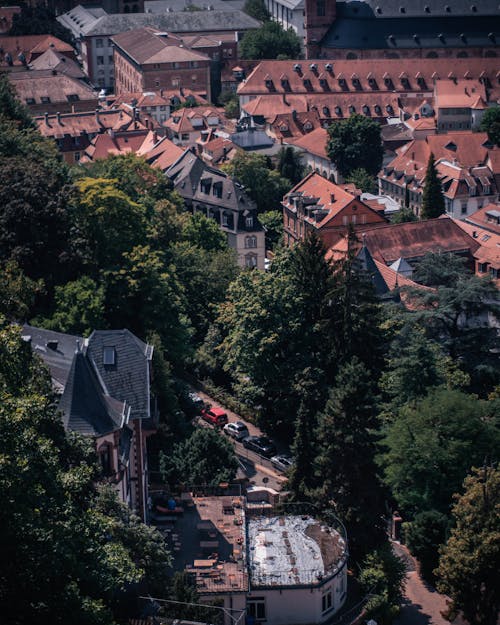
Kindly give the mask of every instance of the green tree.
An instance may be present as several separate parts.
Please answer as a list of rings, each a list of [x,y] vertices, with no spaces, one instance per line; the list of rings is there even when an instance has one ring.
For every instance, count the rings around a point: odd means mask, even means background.
[[[304,176],[304,168],[301,161],[301,156],[291,146],[281,148],[281,149],[278,155],[278,170],[281,176],[287,179],[294,185],[298,183]]]
[[[226,101],[224,105],[224,109],[226,117],[230,119],[238,119],[240,116],[240,112],[239,99],[236,95],[234,97]]]
[[[409,208],[402,208],[390,217],[392,223],[401,223],[414,222],[418,221],[417,215]]]
[[[227,249],[227,236],[221,230],[214,219],[211,219],[199,212],[192,215],[188,215],[182,231],[183,238],[190,244],[208,252],[217,252]]]
[[[428,161],[425,178],[422,200],[421,219],[428,219],[438,217],[445,212],[445,206],[443,193],[440,180],[436,171],[434,154],[431,153]]]
[[[499,344],[498,334],[488,321],[488,314],[498,315],[497,291],[493,282],[488,278],[480,278],[471,274],[466,270],[460,272],[459,262],[451,256],[444,255],[440,257],[434,256],[423,262],[421,270],[417,270],[417,276],[436,285],[436,289],[403,289],[407,300],[414,309],[409,318],[424,329],[427,335],[440,345],[446,355],[450,357],[471,378],[470,389],[484,396],[490,392],[498,380],[499,366],[495,351]]]
[[[363,168],[357,168],[352,170],[350,174],[346,178],[346,182],[354,184],[360,190],[365,193],[378,194],[378,185],[376,177]]]
[[[418,263],[412,276],[413,279],[420,284],[432,287],[456,287],[460,280],[464,277],[470,277],[471,273],[466,266],[467,259],[450,253],[431,253],[426,254]]]
[[[396,555],[389,544],[385,544],[367,555],[362,564],[359,582],[364,592],[371,595],[365,607],[366,613],[366,619],[374,619],[382,625],[390,625],[399,611],[405,583],[406,573],[404,564]]]
[[[299,38],[292,28],[285,30],[278,22],[270,21],[266,21],[259,29],[247,31],[240,43],[240,56],[244,59],[276,59],[277,57],[295,59],[300,58],[301,52],[301,43]]]
[[[355,170],[361,168],[373,176],[377,175],[382,165],[383,151],[379,123],[361,114],[353,114],[347,119],[332,123],[328,129],[329,139],[327,145],[327,152],[330,158],[342,176],[348,176]]]
[[[458,497],[453,509],[455,524],[448,542],[442,549],[439,566],[436,572],[439,578],[438,590],[451,597],[453,610],[460,611],[470,625],[496,625],[500,608],[500,595],[498,591],[498,572],[500,568],[500,469],[486,466],[481,469],[473,469],[472,474],[465,479],[463,496]]]
[[[0,267],[0,315],[9,320],[25,321],[29,318],[34,306],[36,295],[43,290],[43,280],[34,281],[24,275],[18,264],[14,261],[8,261]]]
[[[265,156],[240,151],[236,155],[230,162],[221,168],[231,176],[237,179],[246,189],[250,197],[256,202],[259,212],[279,209],[283,197],[290,189],[291,184],[290,181],[280,176],[279,172],[271,169]]]
[[[53,11],[46,7],[41,5],[34,6],[22,5],[21,12],[13,17],[12,27],[9,32],[10,36],[30,35],[41,34],[50,34],[55,36],[64,41],[73,45],[73,37],[70,31],[60,24],[57,20]]]
[[[167,352],[168,360],[176,365],[185,361],[190,356],[188,347],[191,328],[185,313],[185,302],[183,289],[179,282],[174,266],[165,264],[161,253],[151,250],[149,246],[139,246],[123,254],[121,268],[106,273],[106,300],[105,311],[107,324],[111,327],[124,327],[141,337],[146,337],[152,332],[158,333]]]
[[[283,225],[283,213],[279,210],[272,210],[259,214],[259,220],[265,231],[266,250],[274,250],[282,238],[284,226]]]
[[[9,120],[15,121],[18,129],[34,128],[34,124],[28,109],[22,105],[15,92],[14,88],[9,79],[9,73],[0,73],[0,115]]]
[[[500,147],[500,106],[494,106],[486,110],[481,120],[480,126],[480,130],[487,132],[490,141]]]
[[[131,152],[123,155],[112,155],[105,159],[99,159],[91,163],[82,170],[77,170],[87,177],[112,181],[114,185],[134,202],[151,207],[152,203],[161,200],[170,199],[172,184],[160,170],[152,167],[141,157]]]
[[[104,304],[105,298],[104,287],[88,276],[83,276],[76,280],[55,288],[55,311],[51,318],[45,319],[38,319],[35,323],[39,323],[44,327],[60,332],[87,336],[94,330],[105,328],[104,317]]]
[[[205,428],[196,428],[188,438],[177,444],[168,454],[160,453],[160,467],[165,481],[172,485],[184,484],[217,486],[222,482],[229,482],[234,479],[237,469],[237,461],[233,446],[228,440],[213,429]]]
[[[357,358],[353,357],[341,366],[325,407],[319,418],[319,454],[317,464],[318,475],[322,485],[319,492],[320,499],[326,507],[332,500],[336,513],[346,525],[349,538],[350,552],[358,562],[368,552],[382,544],[385,535],[384,506],[384,492],[377,475],[375,460],[377,419],[372,375]]]
[[[84,178],[76,182],[77,193],[72,210],[72,219],[79,236],[78,243],[87,264],[95,272],[122,266],[122,255],[132,250],[135,246],[144,244],[146,237],[146,226],[145,211],[143,207],[130,199],[126,193],[120,190],[116,180],[101,178]]]
[[[246,0],[243,10],[249,15],[254,18],[262,22],[268,22],[271,18],[270,14],[265,5],[264,0]]]
[[[396,419],[387,425],[382,443],[385,450],[380,459],[384,469],[385,481],[390,488],[400,510],[409,517],[430,509],[449,515],[453,494],[460,490],[463,480],[470,467],[496,458],[500,439],[498,401],[485,401],[461,391],[438,388],[430,391],[428,395],[413,406],[402,406]]]
[[[435,578],[433,571],[437,567],[439,558],[439,547],[445,542],[447,533],[450,523],[450,519],[444,514],[435,510],[427,510],[417,513],[410,523],[405,524],[405,542],[415,557],[419,560],[420,566],[420,572],[424,579],[434,584]]]

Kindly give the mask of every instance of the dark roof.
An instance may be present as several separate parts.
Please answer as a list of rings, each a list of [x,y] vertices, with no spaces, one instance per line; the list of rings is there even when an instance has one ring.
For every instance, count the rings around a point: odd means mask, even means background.
[[[473,17],[477,15],[487,15],[494,16],[499,15],[499,5],[497,0],[362,0],[350,0],[336,3],[337,16],[362,18],[373,17],[380,19],[391,17],[412,18],[420,16],[430,19],[440,16],[451,17],[456,16]]]
[[[177,160],[165,173],[173,182],[175,190],[190,204],[194,202],[204,205],[209,205],[213,211],[218,210],[225,210],[237,215],[237,219],[228,230],[247,230],[244,224],[246,216],[251,214],[254,218],[254,226],[248,230],[253,232],[262,230],[255,213],[256,209],[255,203],[246,195],[244,187],[220,170],[209,166],[198,157],[188,150],[181,155]],[[213,193],[217,189],[219,195]]]
[[[90,361],[82,351],[78,351],[74,356],[67,380],[66,385],[59,404],[59,408],[63,416],[63,422],[66,429],[77,432],[86,436],[101,436],[121,428],[126,420],[126,404],[113,398],[106,394]]]
[[[105,330],[92,332],[88,340],[87,355],[95,365],[104,388],[108,394],[121,401],[126,401],[131,410],[130,418],[148,418],[150,414],[150,371],[149,362],[152,357],[153,347],[143,342],[125,328],[124,330]],[[115,364],[105,365],[103,361],[104,353],[104,348],[114,348]]]
[[[230,138],[233,143],[245,150],[250,150],[270,147],[274,145],[273,139],[263,131],[256,130],[253,128],[249,128],[249,129],[238,132],[231,135]]]
[[[451,12],[446,12],[446,2],[438,3],[397,0],[396,2],[351,2],[337,3],[337,14],[336,19],[322,41],[324,47],[356,49],[391,49],[396,50],[400,48],[447,48],[490,47],[498,45],[495,36],[488,37],[494,28],[491,20],[500,18],[500,11],[496,2],[459,3],[460,10],[455,0],[448,2]],[[476,12],[471,9],[472,5],[476,6]],[[429,12],[424,11],[427,5]]]
[[[112,14],[101,17],[97,20],[84,31],[83,36],[112,35],[147,26],[170,32],[194,32],[241,31],[259,28],[260,22],[241,11],[236,10],[223,11],[216,10],[212,11],[194,11],[172,12],[160,14],[147,13],[127,14]]]
[[[363,245],[358,253],[356,257],[357,264],[367,273],[376,291],[377,295],[381,296],[385,294],[389,291],[388,287],[373,259],[367,247]]]
[[[49,368],[53,380],[60,391],[64,389],[78,343],[82,344],[84,339],[80,336],[65,334],[31,326],[27,324],[23,326],[22,333],[25,340],[30,340],[33,352],[42,358]]]

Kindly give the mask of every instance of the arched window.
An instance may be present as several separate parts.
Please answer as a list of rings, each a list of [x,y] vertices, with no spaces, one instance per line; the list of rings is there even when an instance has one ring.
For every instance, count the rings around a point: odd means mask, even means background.
[[[110,442],[106,442],[99,447],[98,452],[99,460],[101,467],[103,475],[108,477],[113,475],[114,471],[113,462],[113,448]]]
[[[252,269],[256,267],[257,267],[257,256],[254,254],[249,254],[245,256],[245,266],[248,268]]]
[[[247,236],[245,239],[245,248],[256,248],[257,246],[257,237],[252,235],[253,236]]]

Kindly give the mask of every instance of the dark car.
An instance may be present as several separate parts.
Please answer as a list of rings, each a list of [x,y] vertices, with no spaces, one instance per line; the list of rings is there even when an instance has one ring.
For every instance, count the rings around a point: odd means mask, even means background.
[[[244,438],[242,442],[244,447],[251,450],[256,452],[258,454],[267,457],[271,457],[277,453],[276,447],[272,441],[268,438],[264,436],[249,436]]]

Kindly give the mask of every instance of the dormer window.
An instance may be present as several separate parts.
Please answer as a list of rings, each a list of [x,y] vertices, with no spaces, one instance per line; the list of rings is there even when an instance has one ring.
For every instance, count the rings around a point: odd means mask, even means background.
[[[253,217],[251,216],[247,216],[245,220],[245,224],[246,228],[253,228]]]
[[[228,225],[228,217],[227,213],[223,213],[222,216],[222,225],[227,227]]]
[[[104,347],[103,352],[103,365],[108,366],[112,366],[116,364],[116,353],[115,349],[112,345],[111,347]]]

